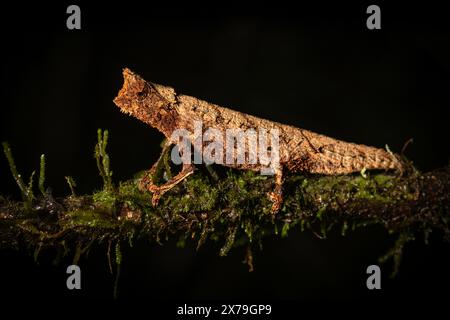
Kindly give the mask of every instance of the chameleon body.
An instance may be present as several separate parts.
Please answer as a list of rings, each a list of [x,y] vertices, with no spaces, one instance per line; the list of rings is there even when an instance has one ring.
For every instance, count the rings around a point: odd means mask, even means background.
[[[283,172],[305,172],[330,175],[347,174],[365,169],[402,169],[402,164],[396,156],[382,149],[359,144],[350,143],[338,140],[306,130],[249,115],[200,100],[190,96],[177,94],[173,88],[148,82],[128,69],[123,69],[124,84],[114,102],[123,112],[133,116],[162,132],[168,140],[166,147],[180,142],[171,140],[173,131],[181,128],[186,129],[190,132],[194,132],[194,121],[202,121],[204,129],[211,128],[220,130],[233,129],[252,129],[257,130],[262,128],[266,130],[277,129],[279,133],[279,164],[274,168],[275,178],[275,190],[268,195],[273,202],[272,212],[278,211],[282,201],[282,178]],[[151,179],[143,179],[141,187],[153,192],[153,204],[157,203],[162,194],[193,173],[194,167],[190,164],[185,164],[179,174],[160,186],[155,185]],[[223,164],[237,169],[253,170],[261,170],[261,164],[236,163],[230,164]],[[156,163],[152,168],[150,174],[156,170]]]

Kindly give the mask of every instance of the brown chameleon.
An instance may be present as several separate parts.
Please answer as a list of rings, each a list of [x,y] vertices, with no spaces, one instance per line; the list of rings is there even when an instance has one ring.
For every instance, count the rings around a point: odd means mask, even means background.
[[[183,128],[192,132],[194,128],[194,121],[202,121],[204,128],[211,128],[222,130],[237,128],[244,129],[277,129],[279,133],[279,164],[274,168],[275,182],[275,189],[268,194],[273,203],[271,212],[277,212],[280,208],[282,201],[282,192],[283,172],[305,172],[329,175],[346,174],[367,169],[395,169],[402,170],[403,165],[399,158],[390,152],[378,148],[341,141],[303,129],[263,119],[226,108],[186,95],[177,94],[173,88],[152,83],[146,81],[125,67],[123,71],[124,84],[114,102],[123,112],[128,114],[159,130],[168,139],[164,149],[179,143],[172,138],[172,133],[177,129]],[[140,187],[153,193],[152,202],[155,206],[162,195],[194,172],[193,164],[183,164],[182,170],[178,174],[162,185],[156,185],[151,178],[156,169],[157,161],[150,170],[150,175],[142,179]],[[261,170],[261,164],[240,164],[234,163],[228,164],[223,165],[246,170]]]

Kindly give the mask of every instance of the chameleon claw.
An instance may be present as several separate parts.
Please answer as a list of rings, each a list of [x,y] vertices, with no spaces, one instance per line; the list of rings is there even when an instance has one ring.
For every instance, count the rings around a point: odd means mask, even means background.
[[[158,204],[161,197],[161,195],[157,193],[154,193],[152,197],[152,203],[153,207],[156,207]]]

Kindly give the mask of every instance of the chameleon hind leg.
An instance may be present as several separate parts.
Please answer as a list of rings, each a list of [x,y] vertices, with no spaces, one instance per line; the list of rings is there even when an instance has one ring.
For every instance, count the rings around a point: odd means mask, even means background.
[[[155,206],[157,205],[162,195],[174,187],[194,172],[195,167],[191,164],[183,164],[182,170],[178,174],[171,178],[166,182],[160,185],[156,185],[155,181],[159,172],[163,164],[164,164],[165,158],[170,150],[171,142],[166,142],[163,148],[163,150],[159,158],[153,165],[149,171],[142,179],[139,186],[141,190],[149,190],[152,194],[152,205]]]
[[[269,198],[272,202],[271,213],[275,214],[281,209],[282,201],[283,203],[282,190],[282,185],[283,179],[282,170],[281,168],[277,168],[276,170],[275,168],[275,186],[273,190],[273,191],[267,193],[267,194]]]

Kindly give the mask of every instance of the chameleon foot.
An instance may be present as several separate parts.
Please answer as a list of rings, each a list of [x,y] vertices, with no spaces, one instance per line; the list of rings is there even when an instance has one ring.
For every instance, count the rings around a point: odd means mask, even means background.
[[[281,193],[273,192],[268,192],[267,194],[269,198],[272,202],[271,212],[274,214],[275,214],[281,209],[282,201],[282,195]]]
[[[278,167],[275,171],[275,187],[273,191],[272,192],[268,192],[267,194],[269,198],[272,202],[271,213],[275,214],[281,209],[282,201],[283,203],[282,192],[282,170]]]
[[[161,185],[156,185],[152,179],[151,174],[147,175],[141,180],[139,185],[140,189],[147,190],[153,194],[152,199],[152,205],[156,207],[158,203],[163,194],[171,189],[190,175],[194,172],[195,167],[191,164],[186,164],[188,165],[183,165],[181,172],[171,179],[165,183]]]

